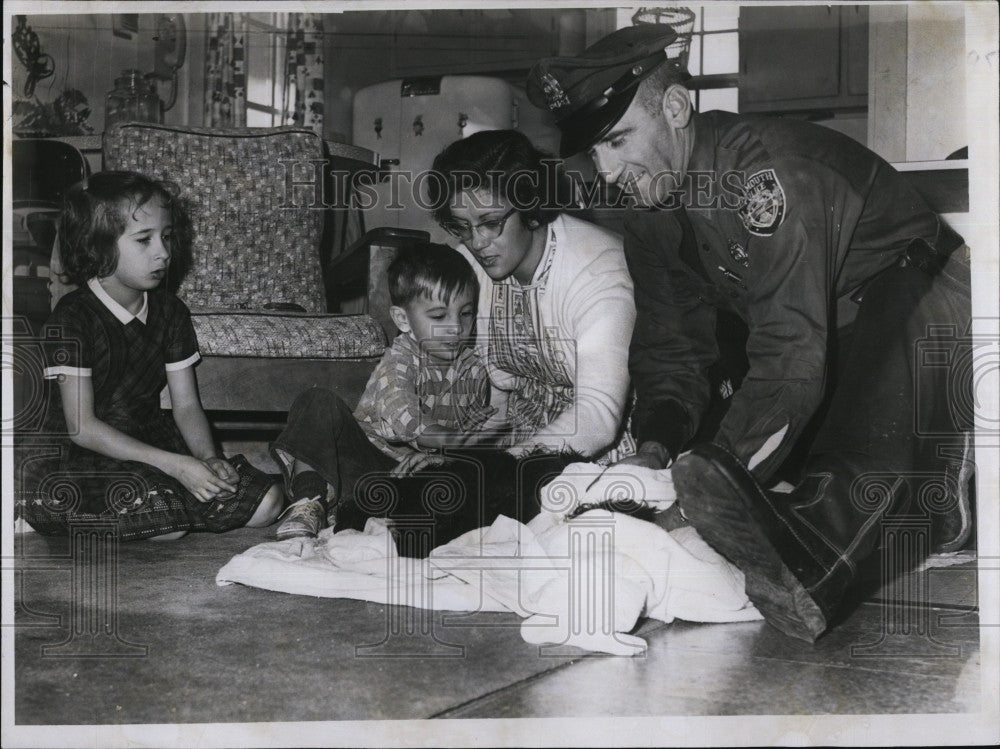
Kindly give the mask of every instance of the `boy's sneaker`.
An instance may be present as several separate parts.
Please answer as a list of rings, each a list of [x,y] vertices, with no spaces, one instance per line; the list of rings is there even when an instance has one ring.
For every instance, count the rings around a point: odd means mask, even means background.
[[[299,537],[310,537],[315,538],[320,530],[326,526],[326,510],[318,497],[299,500],[288,507],[279,518],[280,523],[276,531],[276,540],[284,540]]]

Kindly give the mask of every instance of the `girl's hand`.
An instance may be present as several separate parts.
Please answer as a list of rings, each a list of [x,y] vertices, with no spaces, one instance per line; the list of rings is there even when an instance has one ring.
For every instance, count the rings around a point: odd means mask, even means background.
[[[221,492],[235,492],[236,486],[216,476],[215,471],[204,462],[191,456],[179,455],[172,475],[178,480],[201,502],[207,502],[213,499]]]
[[[397,477],[403,477],[412,475],[426,468],[443,465],[446,461],[441,455],[414,451],[402,459],[393,469],[390,475]]]
[[[211,457],[204,460],[205,464],[221,479],[228,482],[234,486],[234,491],[239,479],[239,473],[227,460],[217,457]]]

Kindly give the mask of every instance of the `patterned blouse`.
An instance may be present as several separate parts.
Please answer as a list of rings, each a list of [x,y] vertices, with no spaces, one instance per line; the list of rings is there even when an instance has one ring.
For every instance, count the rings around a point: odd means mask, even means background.
[[[621,236],[563,214],[547,227],[546,247],[530,284],[521,284],[512,276],[499,281],[490,279],[463,245],[458,248],[474,265],[480,284],[477,344],[487,362],[493,389],[491,404],[502,412],[512,436],[504,443],[515,451],[574,452],[592,459],[614,461],[634,451],[634,444],[626,428],[629,380],[628,349],[635,317],[632,283],[624,259]]]

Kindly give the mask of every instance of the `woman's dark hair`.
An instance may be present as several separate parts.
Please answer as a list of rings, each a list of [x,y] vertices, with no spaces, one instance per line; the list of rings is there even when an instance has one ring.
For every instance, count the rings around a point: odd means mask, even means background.
[[[432,168],[434,179],[428,180],[428,191],[434,217],[439,223],[453,220],[450,205],[455,196],[467,191],[482,191],[505,202],[508,208],[516,209],[525,226],[549,224],[565,209],[573,206],[571,185],[563,173],[560,160],[535,148],[526,135],[514,130],[493,130],[479,132],[451,144],[435,158]]]
[[[186,203],[178,196],[176,187],[171,183],[153,180],[135,172],[121,171],[103,171],[95,174],[71,188],[65,197],[59,223],[59,249],[63,280],[80,286],[93,277],[104,277],[114,272],[118,261],[117,242],[124,232],[129,214],[155,199],[160,201],[169,214],[172,231],[170,243],[171,258],[170,279],[178,282],[190,265],[193,230]]]
[[[390,296],[393,305],[403,306],[419,295],[429,297],[437,291],[447,305],[455,295],[467,290],[472,291],[474,299],[478,298],[479,284],[472,266],[459,252],[445,245],[425,242],[403,249],[388,267],[387,273]]]

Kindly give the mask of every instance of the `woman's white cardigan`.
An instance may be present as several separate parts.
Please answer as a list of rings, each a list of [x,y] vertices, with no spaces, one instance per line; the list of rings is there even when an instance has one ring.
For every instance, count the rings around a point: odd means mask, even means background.
[[[554,328],[559,339],[575,343],[575,350],[566,351],[568,368],[575,387],[574,404],[520,445],[526,449],[539,444],[549,451],[573,450],[587,457],[599,456],[614,445],[622,423],[629,390],[628,350],[636,315],[632,281],[626,266],[621,236],[571,216],[561,215],[546,228],[548,234],[545,249],[532,283],[544,285],[538,296],[538,315],[543,329]],[[491,280],[466,247],[461,244],[458,249],[472,263],[481,287],[478,305],[477,343],[486,357],[490,327],[488,323],[495,284],[519,284],[512,277],[499,282]],[[503,401],[504,394],[494,376],[494,406]]]

